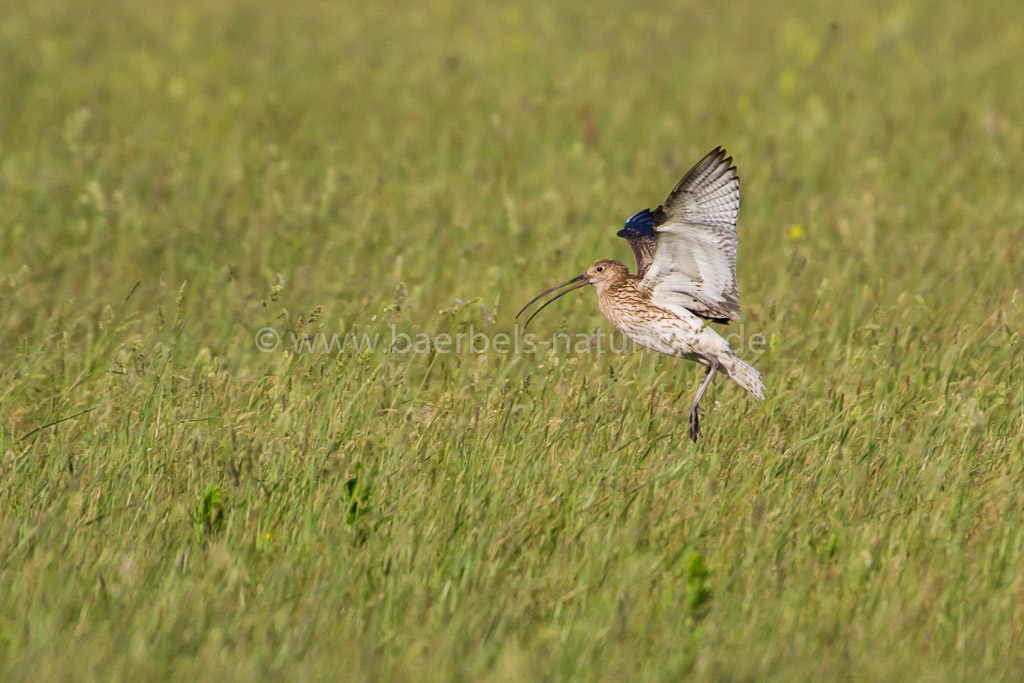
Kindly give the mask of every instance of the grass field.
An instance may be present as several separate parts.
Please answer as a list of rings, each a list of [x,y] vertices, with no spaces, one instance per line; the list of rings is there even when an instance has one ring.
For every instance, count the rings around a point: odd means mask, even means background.
[[[193,2],[40,0],[0,5],[0,679],[7,680],[891,680],[1015,680],[1024,665],[1024,247],[1024,9],[1019,2],[690,2],[490,5],[444,0],[398,5],[271,1]],[[631,212],[659,203],[690,164],[720,143],[734,156],[743,180],[739,264],[743,340],[763,335],[764,349],[744,352],[765,375],[769,400],[758,405],[725,380],[711,386],[701,444],[686,439],[686,410],[703,370],[656,354],[542,348],[534,353],[388,352],[391,335],[519,334],[513,315],[534,294],[605,256],[633,263],[616,231]],[[538,338],[609,331],[590,289],[551,306],[534,324]],[[295,350],[292,335],[380,335],[374,349]],[[257,348],[256,333],[269,326],[282,341],[271,353]]]

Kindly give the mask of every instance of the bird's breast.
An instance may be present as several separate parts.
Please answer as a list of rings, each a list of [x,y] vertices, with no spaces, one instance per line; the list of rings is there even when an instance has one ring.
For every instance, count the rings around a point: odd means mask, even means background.
[[[630,339],[642,345],[665,354],[678,356],[691,354],[699,325],[695,328],[694,323],[651,303],[649,293],[637,287],[608,288],[598,293],[599,307],[604,317]]]

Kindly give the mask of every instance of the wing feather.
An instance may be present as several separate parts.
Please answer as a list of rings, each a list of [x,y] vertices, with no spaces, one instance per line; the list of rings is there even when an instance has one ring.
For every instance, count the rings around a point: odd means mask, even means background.
[[[735,271],[735,261],[738,245],[736,224],[740,203],[739,177],[730,157],[720,146],[703,158],[682,178],[661,207],[651,214],[660,219],[654,230],[657,244],[653,260],[643,276],[643,283],[652,289],[652,302],[658,305],[683,307],[701,316],[722,322],[738,318],[739,308]]]

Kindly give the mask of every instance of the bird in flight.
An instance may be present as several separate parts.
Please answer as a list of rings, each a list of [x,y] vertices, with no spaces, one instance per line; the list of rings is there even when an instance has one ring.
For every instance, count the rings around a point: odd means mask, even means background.
[[[714,376],[719,370],[759,401],[764,400],[764,386],[760,373],[748,362],[736,356],[725,339],[709,326],[708,322],[726,323],[739,317],[735,264],[738,242],[736,222],[740,204],[739,176],[725,150],[718,146],[685,174],[661,206],[633,214],[617,234],[630,244],[638,264],[635,276],[620,261],[605,259],[595,262],[585,273],[541,293],[524,306],[517,318],[544,296],[568,286],[539,307],[527,320],[526,325],[547,305],[571,291],[591,284],[596,288],[600,312],[625,335],[636,342],[661,353],[702,363],[708,370],[689,409],[689,436],[695,443],[701,432],[698,406]]]

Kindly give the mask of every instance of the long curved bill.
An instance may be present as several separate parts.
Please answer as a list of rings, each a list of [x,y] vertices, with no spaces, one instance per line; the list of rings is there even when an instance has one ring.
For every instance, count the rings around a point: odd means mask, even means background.
[[[574,290],[585,286],[590,283],[588,275],[584,273],[568,281],[546,290],[538,295],[525,305],[517,314],[517,319],[533,304],[546,295],[569,285],[574,285],[550,298],[542,305],[529,317],[524,326],[524,330],[538,313],[548,305],[557,299]]]

